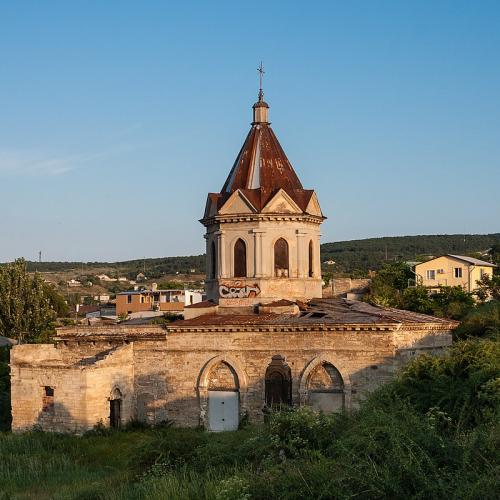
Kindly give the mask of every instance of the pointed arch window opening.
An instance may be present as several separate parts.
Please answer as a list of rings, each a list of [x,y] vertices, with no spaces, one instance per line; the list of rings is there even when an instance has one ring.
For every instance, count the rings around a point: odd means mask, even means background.
[[[266,406],[271,407],[290,406],[292,403],[292,383],[291,370],[286,362],[284,357],[280,355],[274,355],[267,369],[265,376],[265,394]]]
[[[274,263],[275,277],[289,277],[289,249],[287,241],[283,238],[279,238],[275,243],[274,248]]]
[[[247,276],[247,259],[246,244],[240,237],[236,242],[234,248],[234,277],[242,278]]]

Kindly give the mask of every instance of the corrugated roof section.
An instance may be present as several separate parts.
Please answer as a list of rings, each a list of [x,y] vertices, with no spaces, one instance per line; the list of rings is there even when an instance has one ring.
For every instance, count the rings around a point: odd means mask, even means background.
[[[489,262],[478,259],[472,257],[457,255],[448,254],[449,257],[455,258],[469,263],[475,265],[484,266],[495,267],[497,266]]]

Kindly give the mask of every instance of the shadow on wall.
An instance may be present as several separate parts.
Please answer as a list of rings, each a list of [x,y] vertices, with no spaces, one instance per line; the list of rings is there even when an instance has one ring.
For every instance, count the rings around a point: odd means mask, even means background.
[[[36,422],[43,430],[52,431],[82,432],[91,428],[100,421],[106,426],[119,427],[131,420],[137,420],[152,425],[171,420],[175,425],[193,427],[201,425],[213,431],[236,430],[243,419],[261,423],[270,409],[284,405],[308,405],[326,413],[351,409],[359,404],[364,394],[392,378],[396,370],[410,359],[423,352],[437,353],[441,346],[434,334],[424,336],[419,340],[396,351],[394,356],[380,358],[378,362],[351,373],[333,352],[321,352],[313,353],[309,362],[299,369],[292,368],[293,354],[288,358],[279,352],[269,354],[268,362],[261,367],[262,376],[250,383],[243,364],[239,357],[218,352],[207,353],[207,360],[200,368],[198,379],[192,381],[192,396],[173,399],[168,394],[166,377],[161,373],[135,378],[133,391],[126,379],[111,378],[109,387],[102,394],[106,393],[100,402],[100,410],[93,420],[88,416],[78,421],[65,406],[57,402],[57,391],[50,387],[43,387],[42,407]]]

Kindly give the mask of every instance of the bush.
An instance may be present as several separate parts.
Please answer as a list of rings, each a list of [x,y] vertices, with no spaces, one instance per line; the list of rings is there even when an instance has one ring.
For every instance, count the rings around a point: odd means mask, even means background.
[[[278,456],[284,459],[283,455],[294,457],[309,451],[316,450],[325,450],[334,438],[334,431],[337,420],[341,418],[336,415],[326,415],[314,411],[309,407],[301,407],[297,409],[285,409],[279,412],[271,413],[268,430],[273,447],[278,451]]]
[[[480,305],[474,310],[468,314],[466,318],[462,322],[454,331],[454,339],[466,339],[472,337],[489,337],[498,339],[500,336],[500,301],[491,301],[491,302]]]
[[[427,355],[420,356],[407,365],[400,376],[391,386],[399,397],[407,398],[422,414],[426,414],[432,408],[438,408],[448,415],[457,429],[469,429],[482,423],[498,410],[499,395],[497,382],[500,378],[500,343],[486,339],[473,339],[466,341],[459,341],[442,357]]]

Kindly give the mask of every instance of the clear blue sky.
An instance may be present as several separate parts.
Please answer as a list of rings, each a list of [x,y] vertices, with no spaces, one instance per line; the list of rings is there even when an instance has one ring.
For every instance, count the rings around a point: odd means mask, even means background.
[[[323,242],[389,235],[500,231],[500,1],[399,1],[249,2],[2,1],[0,9],[0,262],[22,256],[35,260],[40,249],[45,260],[109,260],[203,253],[203,227],[199,224],[208,191],[219,191],[249,128],[251,108],[258,91],[257,65],[262,58],[266,69],[265,90],[274,130],[305,187],[316,189],[327,220],[323,226]]]

